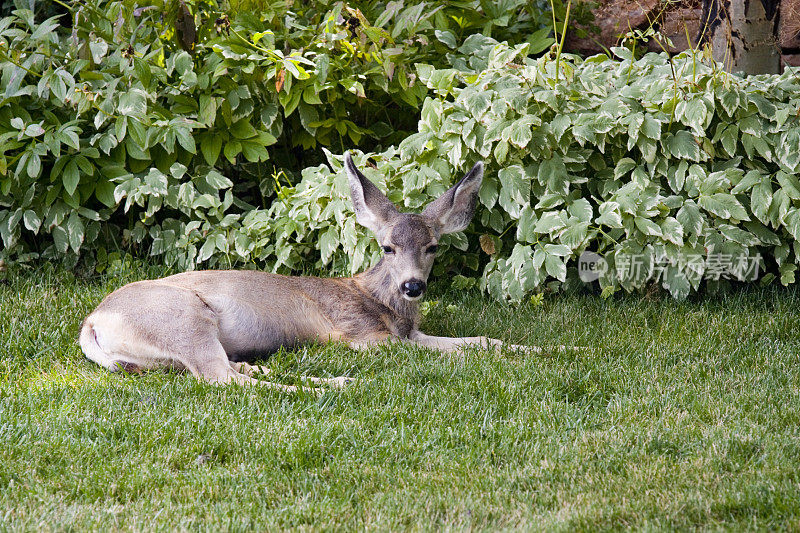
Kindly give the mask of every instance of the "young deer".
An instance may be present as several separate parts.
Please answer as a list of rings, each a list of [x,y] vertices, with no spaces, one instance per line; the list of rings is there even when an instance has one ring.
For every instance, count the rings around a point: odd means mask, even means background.
[[[386,254],[376,266],[351,278],[292,277],[255,271],[192,271],[159,279],[130,283],[108,295],[83,323],[79,341],[85,356],[112,371],[121,369],[134,372],[159,367],[186,369],[196,376],[213,383],[253,383],[289,391],[297,389],[252,378],[253,373],[269,371],[246,363],[284,347],[292,347],[305,341],[341,341],[356,349],[391,340],[410,342],[439,350],[456,351],[465,346],[500,347],[501,341],[484,337],[447,338],[426,335],[419,330],[418,300],[423,296],[441,235],[466,229],[474,213],[484,168],[479,161],[463,179],[418,214],[403,214],[358,170],[347,153],[345,164],[357,221],[373,232]],[[314,383],[344,385],[346,378],[321,379],[307,377]]]

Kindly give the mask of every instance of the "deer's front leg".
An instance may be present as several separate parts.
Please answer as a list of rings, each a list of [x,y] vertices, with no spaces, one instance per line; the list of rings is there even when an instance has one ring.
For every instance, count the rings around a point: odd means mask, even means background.
[[[442,351],[449,352],[461,352],[466,347],[472,346],[487,349],[492,348],[498,350],[505,344],[502,341],[487,337],[457,337],[459,338],[430,336],[416,330],[409,335],[409,340],[417,344]],[[541,353],[542,349],[538,347],[507,344],[508,349],[522,351],[528,353]]]

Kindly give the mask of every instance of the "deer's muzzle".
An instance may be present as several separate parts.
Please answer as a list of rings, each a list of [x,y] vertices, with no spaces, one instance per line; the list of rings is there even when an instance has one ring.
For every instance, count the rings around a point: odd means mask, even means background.
[[[412,299],[420,297],[426,289],[426,284],[423,280],[412,279],[407,281],[402,284],[401,288],[403,295],[407,297]]]

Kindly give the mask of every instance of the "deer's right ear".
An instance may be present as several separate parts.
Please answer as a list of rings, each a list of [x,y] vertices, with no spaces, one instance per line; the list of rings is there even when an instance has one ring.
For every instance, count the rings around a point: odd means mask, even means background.
[[[377,235],[398,212],[393,203],[369,180],[355,167],[350,153],[345,153],[345,168],[348,179],[357,222]]]

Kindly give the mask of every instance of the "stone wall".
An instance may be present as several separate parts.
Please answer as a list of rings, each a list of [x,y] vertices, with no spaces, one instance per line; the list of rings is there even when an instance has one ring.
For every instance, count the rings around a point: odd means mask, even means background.
[[[568,50],[584,54],[599,53],[610,47],[617,45],[623,36],[632,29],[646,30],[651,24],[672,42],[672,47],[666,42],[649,41],[648,48],[653,51],[667,50],[673,53],[697,46],[697,41],[703,30],[703,0],[681,0],[677,1],[653,0],[600,0],[594,12],[595,18],[594,24],[600,29],[586,38],[579,39],[567,37]],[[800,0],[781,0],[778,22],[778,36],[775,46],[780,46],[782,65],[800,66]]]
[[[781,7],[779,31],[779,42],[782,52],[782,64],[790,66],[800,66],[800,0],[781,0]]]

